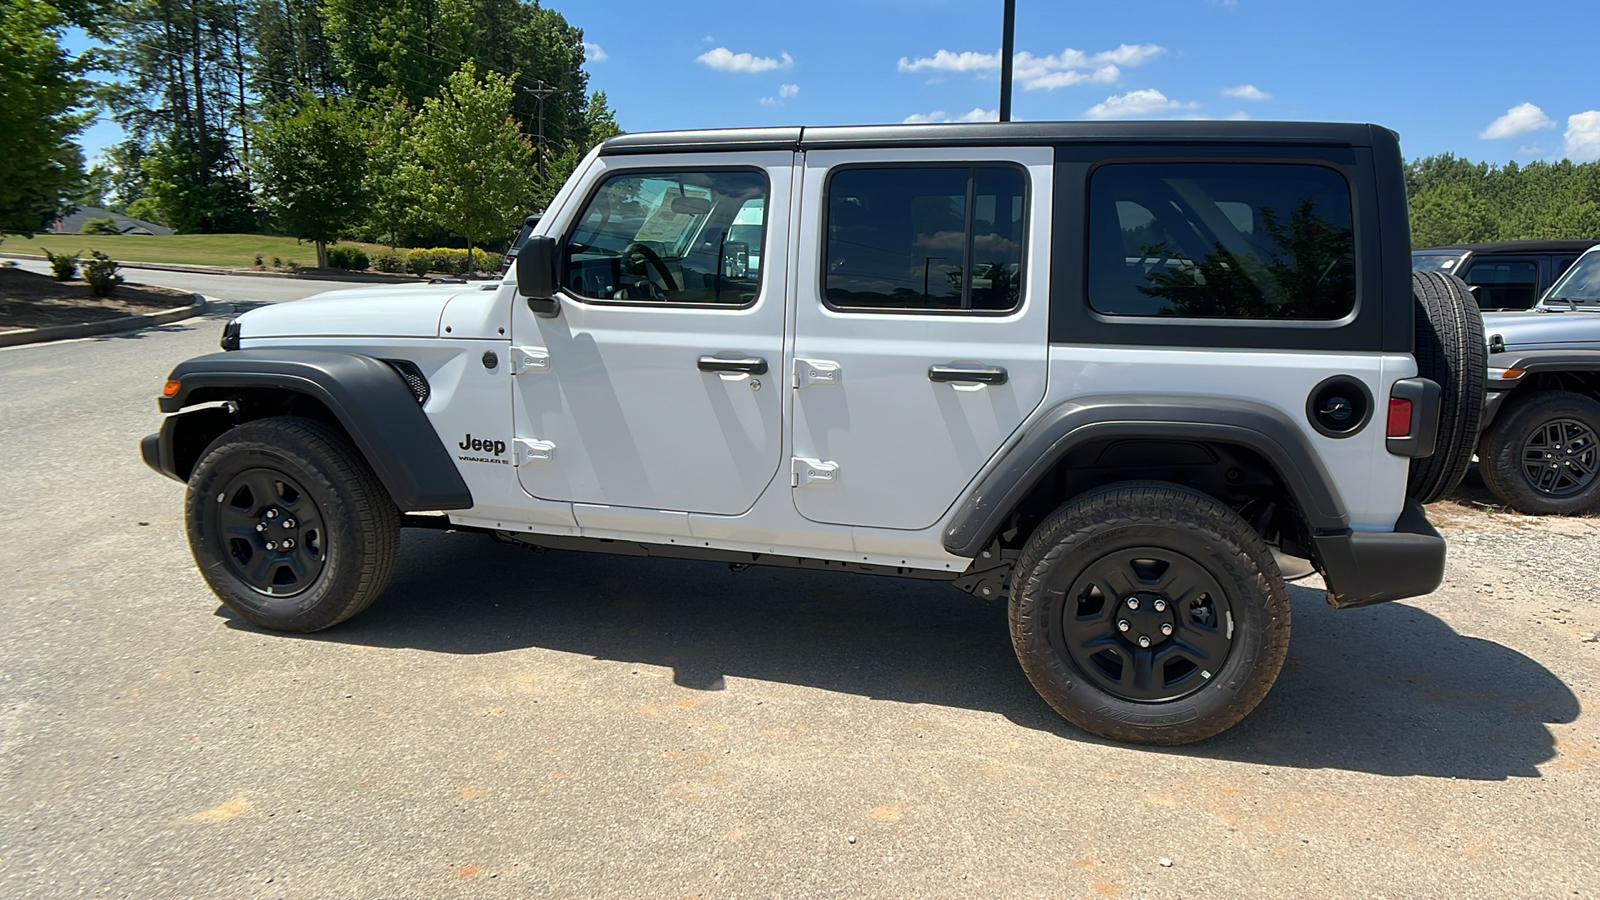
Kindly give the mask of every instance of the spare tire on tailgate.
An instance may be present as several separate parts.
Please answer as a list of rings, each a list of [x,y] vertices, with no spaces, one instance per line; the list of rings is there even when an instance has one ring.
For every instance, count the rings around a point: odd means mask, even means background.
[[[1420,503],[1432,503],[1459,484],[1471,460],[1484,404],[1487,352],[1480,309],[1465,282],[1456,276],[1437,272],[1417,272],[1412,274],[1415,311],[1415,356],[1420,376],[1438,383],[1443,390],[1436,448],[1430,457],[1412,460],[1406,496]]]

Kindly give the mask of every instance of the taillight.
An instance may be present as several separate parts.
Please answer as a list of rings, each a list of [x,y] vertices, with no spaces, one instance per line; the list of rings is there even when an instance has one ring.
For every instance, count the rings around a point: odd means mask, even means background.
[[[1400,438],[1409,436],[1411,431],[1413,406],[1411,400],[1391,397],[1389,403],[1386,436],[1392,438]]]

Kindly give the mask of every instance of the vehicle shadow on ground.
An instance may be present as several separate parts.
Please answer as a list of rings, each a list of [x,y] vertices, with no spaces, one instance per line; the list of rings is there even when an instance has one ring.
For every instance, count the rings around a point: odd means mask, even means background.
[[[737,574],[720,564],[554,552],[539,554],[476,536],[407,531],[396,577],[374,607],[354,620],[308,639],[462,654],[494,653],[535,647],[674,669],[676,684],[693,689],[722,690],[725,676],[794,684],[899,702],[932,704],[1000,713],[1017,724],[1075,740],[1100,742],[1063,721],[1034,693],[1013,656],[1003,606],[976,600],[944,584],[797,570],[751,569]],[[1286,669],[1262,705],[1237,727],[1204,743],[1155,752],[1269,765],[1487,780],[1539,776],[1537,765],[1554,757],[1554,741],[1545,724],[1570,722],[1580,711],[1575,696],[1560,679],[1532,659],[1493,642],[1458,634],[1441,620],[1413,606],[1390,604],[1363,610],[1332,611],[1317,591],[1293,587],[1294,636]]]

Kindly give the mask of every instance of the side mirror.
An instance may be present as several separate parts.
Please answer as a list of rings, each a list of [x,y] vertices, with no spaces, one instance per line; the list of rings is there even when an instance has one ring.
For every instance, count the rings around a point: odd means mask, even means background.
[[[539,315],[548,317],[559,314],[559,303],[555,295],[556,284],[555,269],[556,241],[549,236],[530,236],[519,250],[515,262],[518,292],[527,299],[530,309]]]
[[[728,278],[743,279],[749,276],[749,244],[745,242],[737,242],[729,241],[722,244],[722,262],[723,276]]]

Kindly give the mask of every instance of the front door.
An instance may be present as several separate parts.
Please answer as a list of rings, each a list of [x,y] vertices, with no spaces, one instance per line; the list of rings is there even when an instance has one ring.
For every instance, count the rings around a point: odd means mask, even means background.
[[[1046,384],[1050,213],[1052,154],[1048,148],[808,152],[804,166],[793,371],[794,441],[791,481],[796,509],[813,521],[895,529],[924,529],[934,525],[1043,398]]]
[[[792,152],[740,154],[737,166],[718,154],[599,158],[548,232],[561,241],[559,314],[541,317],[519,299],[512,321],[516,443],[515,462],[522,487],[538,498],[587,504],[730,515],[746,511],[773,479],[782,461],[782,351]]]

